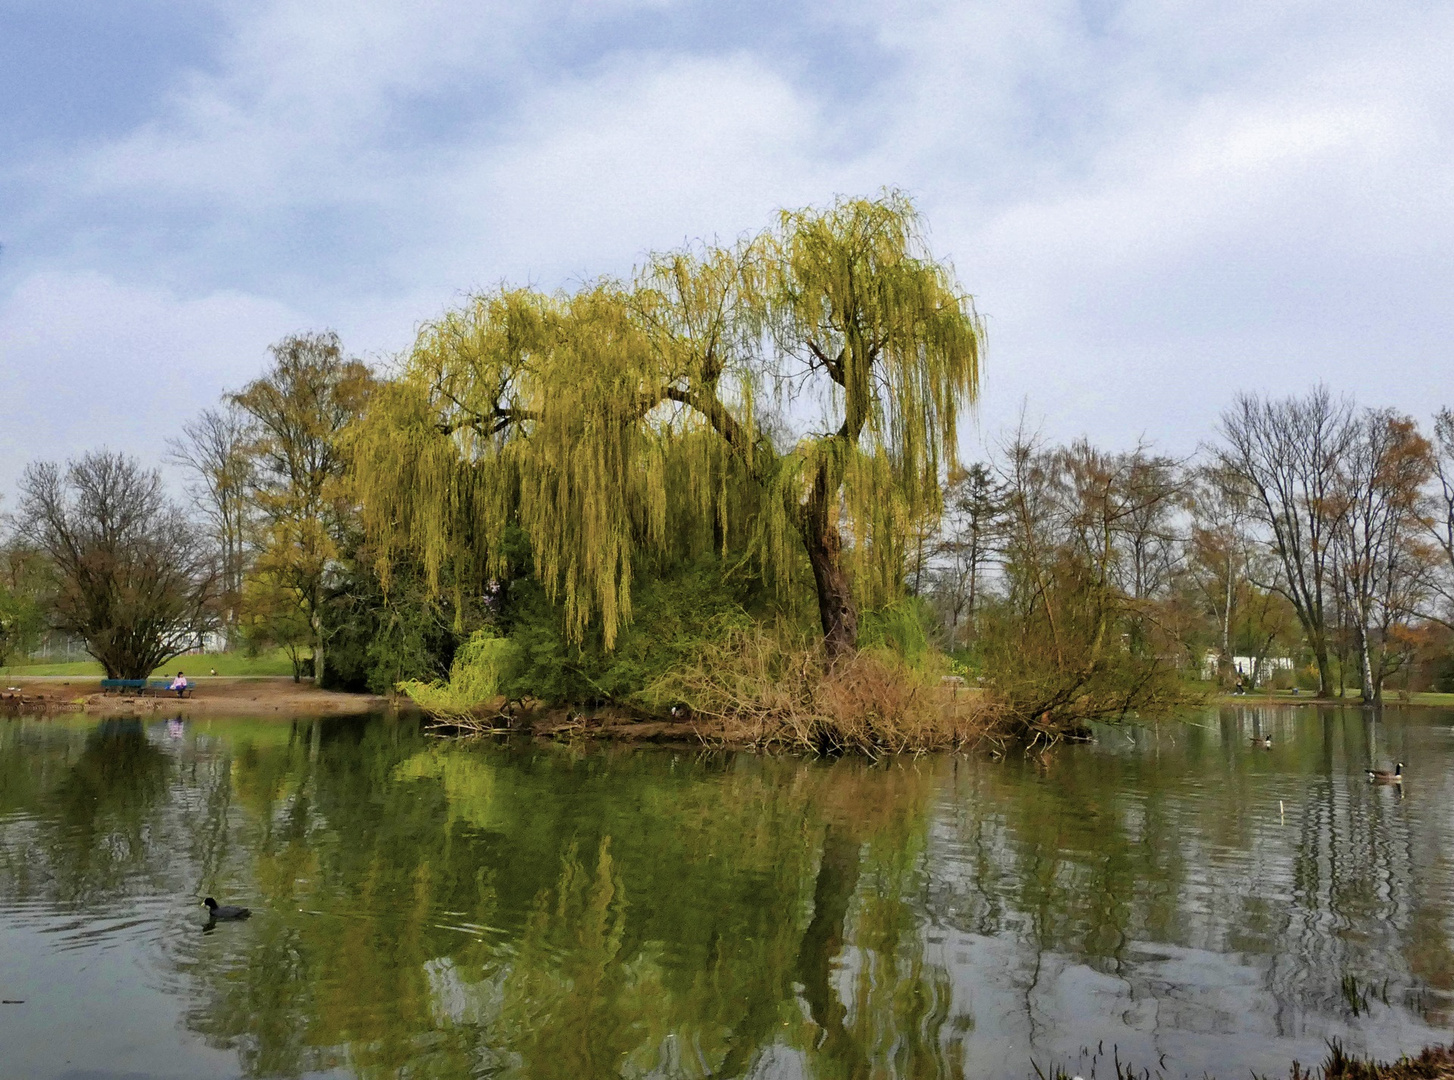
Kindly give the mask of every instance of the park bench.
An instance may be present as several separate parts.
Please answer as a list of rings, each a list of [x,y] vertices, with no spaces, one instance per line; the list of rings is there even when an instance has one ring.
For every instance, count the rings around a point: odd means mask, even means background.
[[[173,693],[170,679],[151,679],[146,686],[146,692],[167,693]],[[189,682],[181,693],[183,697],[190,697],[196,685]]]
[[[138,694],[171,692],[171,679],[102,679],[101,684],[103,692],[110,693],[134,692]],[[189,683],[183,691],[183,697],[191,695],[195,685]]]
[[[106,678],[101,681],[102,692],[113,693],[120,693],[130,691],[141,692],[145,690],[148,679],[114,679]]]

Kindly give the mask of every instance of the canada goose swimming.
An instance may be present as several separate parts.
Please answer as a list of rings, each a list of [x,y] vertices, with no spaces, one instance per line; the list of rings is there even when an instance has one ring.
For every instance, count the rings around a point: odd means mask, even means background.
[[[1273,745],[1273,739],[1270,734],[1261,736],[1253,736],[1251,740],[1253,747],[1258,748],[1271,749]]]
[[[209,896],[204,899],[203,903],[208,908],[210,917],[217,920],[236,920],[248,918],[251,913],[249,908],[230,905],[219,905],[214,898]]]
[[[1381,770],[1367,770],[1367,775],[1370,782],[1402,784],[1402,775],[1403,763],[1399,761],[1392,772]]]

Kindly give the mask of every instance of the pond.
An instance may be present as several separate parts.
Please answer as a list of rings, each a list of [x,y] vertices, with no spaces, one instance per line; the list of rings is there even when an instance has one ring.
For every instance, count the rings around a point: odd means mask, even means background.
[[[1285,1075],[1291,1060],[1320,1061],[1330,1039],[1384,1057],[1451,1037],[1454,1003],[1454,713],[1391,708],[1378,720],[1356,709],[1222,709],[1156,727],[1107,730],[1097,743],[1033,758],[922,757],[875,765],[646,748],[444,744],[404,717],[267,720],[20,719],[0,722],[0,999],[0,1051],[0,1078],[189,1077],[1030,1077],[1034,1064],[1114,1075],[1097,1051],[1174,1076]],[[200,899],[252,906],[251,920],[207,925]],[[1406,791],[1368,784],[1363,769],[1407,762]],[[1272,733],[1273,749],[1252,748],[1251,734]]]

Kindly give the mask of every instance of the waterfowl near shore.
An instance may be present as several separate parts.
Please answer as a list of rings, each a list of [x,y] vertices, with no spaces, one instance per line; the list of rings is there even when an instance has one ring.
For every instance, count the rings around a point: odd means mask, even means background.
[[[1399,761],[1392,772],[1372,769],[1366,770],[1369,781],[1375,783],[1386,783],[1401,784],[1403,779],[1402,773],[1403,763]]]
[[[1272,749],[1273,745],[1273,737],[1270,735],[1253,736],[1251,740],[1252,746],[1255,748]]]
[[[209,896],[204,899],[203,903],[208,908],[210,917],[216,920],[238,920],[248,918],[251,913],[249,908],[230,905],[219,905],[215,899]]]

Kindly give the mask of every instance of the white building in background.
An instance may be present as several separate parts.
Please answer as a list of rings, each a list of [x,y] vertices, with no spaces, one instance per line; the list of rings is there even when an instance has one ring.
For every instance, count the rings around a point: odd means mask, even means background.
[[[1295,667],[1294,661],[1288,657],[1264,657],[1259,662],[1257,658],[1249,656],[1232,656],[1231,660],[1234,673],[1257,684],[1261,684],[1271,677],[1277,671],[1293,671]],[[1217,677],[1219,654],[1213,651],[1209,651],[1205,654],[1202,669],[1202,679],[1209,681]]]

